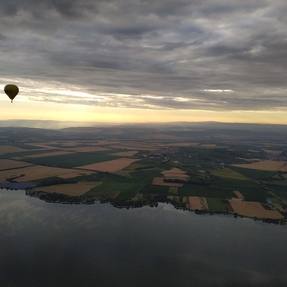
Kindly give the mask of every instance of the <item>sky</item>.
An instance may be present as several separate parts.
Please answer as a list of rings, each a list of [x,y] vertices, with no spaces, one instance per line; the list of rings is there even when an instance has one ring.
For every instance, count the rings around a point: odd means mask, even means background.
[[[0,71],[1,107],[0,120],[15,119],[55,120],[93,122],[150,122],[205,121],[270,123],[287,124],[287,0],[16,0],[0,0]],[[3,92],[4,86],[11,83],[19,85],[20,91],[13,105]]]

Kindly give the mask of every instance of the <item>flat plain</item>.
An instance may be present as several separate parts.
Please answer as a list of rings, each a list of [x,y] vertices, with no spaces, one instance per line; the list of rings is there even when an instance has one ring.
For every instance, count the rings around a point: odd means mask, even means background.
[[[109,134],[106,129],[99,129],[105,134],[95,133],[92,128],[85,131],[79,130],[75,133],[68,131],[47,138],[48,131],[41,131],[43,135],[36,131],[37,136],[32,136],[33,140],[19,138],[15,140],[16,133],[0,142],[0,185],[14,187],[19,182],[34,186],[35,190],[47,194],[46,200],[60,202],[61,197],[57,198],[57,194],[67,197],[78,198],[82,202],[104,201],[120,207],[138,207],[146,205],[154,206],[161,202],[168,202],[179,208],[202,212],[220,213],[273,221],[283,223],[287,217],[287,146],[280,136],[274,145],[269,137],[266,141],[247,140],[243,137],[240,143],[237,137],[221,137],[222,130],[207,139],[205,130],[191,131],[189,136],[186,128],[181,132],[171,129],[154,136],[155,132],[147,133],[145,129],[133,133],[127,127],[127,131],[114,130]]]

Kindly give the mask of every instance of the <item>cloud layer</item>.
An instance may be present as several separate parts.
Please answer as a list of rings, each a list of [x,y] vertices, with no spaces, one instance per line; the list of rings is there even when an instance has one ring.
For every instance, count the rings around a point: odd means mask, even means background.
[[[287,64],[287,4],[285,0],[162,0],[14,0],[6,1],[0,0],[0,60],[1,64],[0,85],[9,79],[20,84],[24,95],[31,100],[118,107],[222,110],[256,110],[285,109],[287,105],[287,82],[286,78]]]

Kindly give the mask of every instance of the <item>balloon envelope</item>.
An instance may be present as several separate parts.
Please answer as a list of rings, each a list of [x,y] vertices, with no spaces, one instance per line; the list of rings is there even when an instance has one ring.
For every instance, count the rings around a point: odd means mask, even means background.
[[[7,95],[11,100],[11,103],[15,97],[16,97],[19,92],[19,88],[15,85],[9,84],[10,85],[6,85],[4,89],[4,90]]]

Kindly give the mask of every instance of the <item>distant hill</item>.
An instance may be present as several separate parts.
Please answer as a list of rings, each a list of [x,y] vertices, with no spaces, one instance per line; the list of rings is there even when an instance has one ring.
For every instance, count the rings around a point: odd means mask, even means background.
[[[287,125],[267,125],[245,124],[236,124],[209,122],[201,123],[177,123],[155,124],[141,124],[111,125],[93,124],[93,126],[85,126],[65,127],[73,123],[64,122],[42,121],[2,121],[0,124],[0,141],[5,142],[11,142],[20,141],[29,139],[35,141],[44,141],[47,139],[53,139],[57,140],[64,139],[114,139],[151,141],[156,140],[168,141],[172,140],[187,141],[215,142],[219,143],[226,142],[231,142],[235,144],[243,141],[251,144],[271,141],[280,144],[287,141]]]
[[[0,127],[24,127],[29,128],[52,129],[64,129],[77,132],[89,131],[93,131],[94,128],[116,128],[141,129],[141,130],[153,128],[167,130],[165,129],[171,130],[180,128],[181,130],[186,129],[221,129],[228,130],[226,129],[235,130],[253,130],[261,131],[265,130],[269,131],[287,131],[287,125],[259,124],[233,123],[209,122],[181,122],[159,123],[143,123],[125,124],[113,123],[115,124],[107,123],[85,122],[79,122],[43,120],[23,120],[4,120],[0,121]]]

